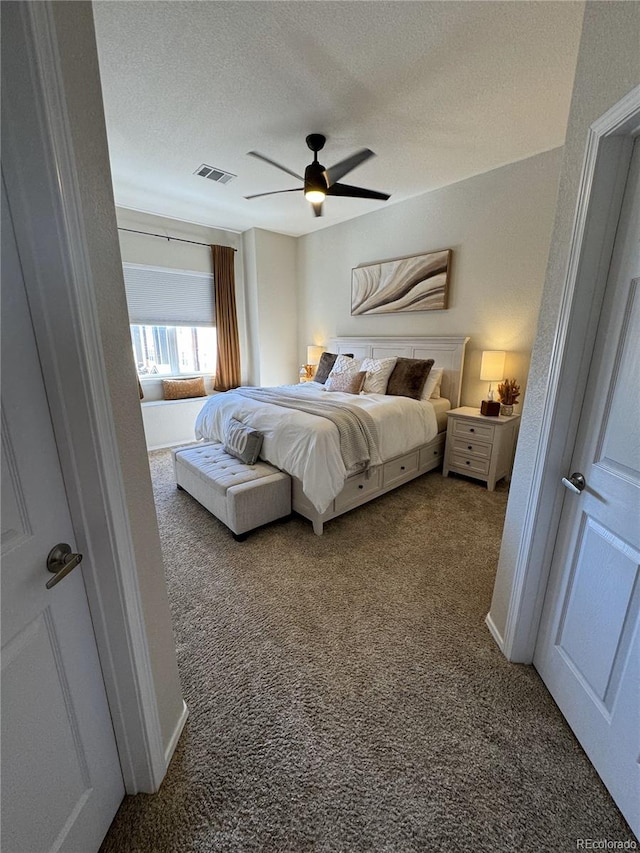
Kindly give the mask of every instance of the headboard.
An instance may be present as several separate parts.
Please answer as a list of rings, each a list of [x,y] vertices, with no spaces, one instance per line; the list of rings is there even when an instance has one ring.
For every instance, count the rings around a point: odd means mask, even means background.
[[[449,399],[453,408],[457,408],[460,404],[462,378],[466,343],[471,339],[467,336],[419,337],[360,337],[353,336],[332,338],[327,349],[333,352],[342,353],[353,353],[355,358],[381,358],[393,356],[422,359],[434,358],[434,367],[443,368],[443,376],[440,395]]]

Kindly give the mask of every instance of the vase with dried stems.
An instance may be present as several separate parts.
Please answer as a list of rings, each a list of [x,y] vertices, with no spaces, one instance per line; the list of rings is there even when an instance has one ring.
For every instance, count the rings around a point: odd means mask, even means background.
[[[517,383],[516,379],[504,379],[498,386],[498,394],[501,405],[500,413],[503,415],[513,415],[513,406],[515,405],[520,394],[520,387]]]

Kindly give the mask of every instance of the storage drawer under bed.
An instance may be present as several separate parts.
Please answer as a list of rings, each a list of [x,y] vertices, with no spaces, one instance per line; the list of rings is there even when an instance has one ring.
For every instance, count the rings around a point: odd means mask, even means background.
[[[429,467],[434,468],[434,462],[442,460],[445,450],[445,443],[446,433],[442,432],[431,442],[427,445],[419,449],[419,466],[421,470]]]
[[[401,482],[413,473],[415,473],[418,469],[419,452],[417,450],[385,463],[383,467],[383,487],[386,488],[397,482]]]
[[[381,486],[381,467],[378,466],[369,470],[369,472],[355,475],[347,479],[343,488],[339,495],[334,499],[334,508],[336,512],[340,512],[361,501],[363,497],[379,490]]]

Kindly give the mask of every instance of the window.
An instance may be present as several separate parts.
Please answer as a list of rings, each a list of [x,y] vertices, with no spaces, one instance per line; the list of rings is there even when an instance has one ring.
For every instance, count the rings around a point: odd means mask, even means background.
[[[131,325],[131,331],[134,355],[139,377],[155,375],[167,376],[185,374],[203,373],[214,374],[216,365],[216,336],[215,329],[210,327],[198,327],[151,325]]]
[[[134,357],[139,377],[181,375],[199,373],[215,374],[216,362],[216,336],[213,279],[211,274],[129,264],[123,265]]]

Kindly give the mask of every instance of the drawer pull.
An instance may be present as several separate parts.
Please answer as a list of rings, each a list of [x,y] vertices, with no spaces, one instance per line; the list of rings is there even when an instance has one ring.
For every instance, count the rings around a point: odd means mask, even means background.
[[[358,487],[359,489],[363,489],[364,487],[364,485],[363,484],[359,484]]]
[[[405,470],[405,466],[401,466],[400,469],[400,470],[404,471]]]
[[[466,460],[466,464],[469,465],[471,464],[469,460]]]
[[[475,431],[475,429],[473,428],[469,428],[469,431],[472,433],[476,432]]]
[[[469,445],[468,446],[468,450],[470,450],[470,452],[473,448],[473,446]]]

